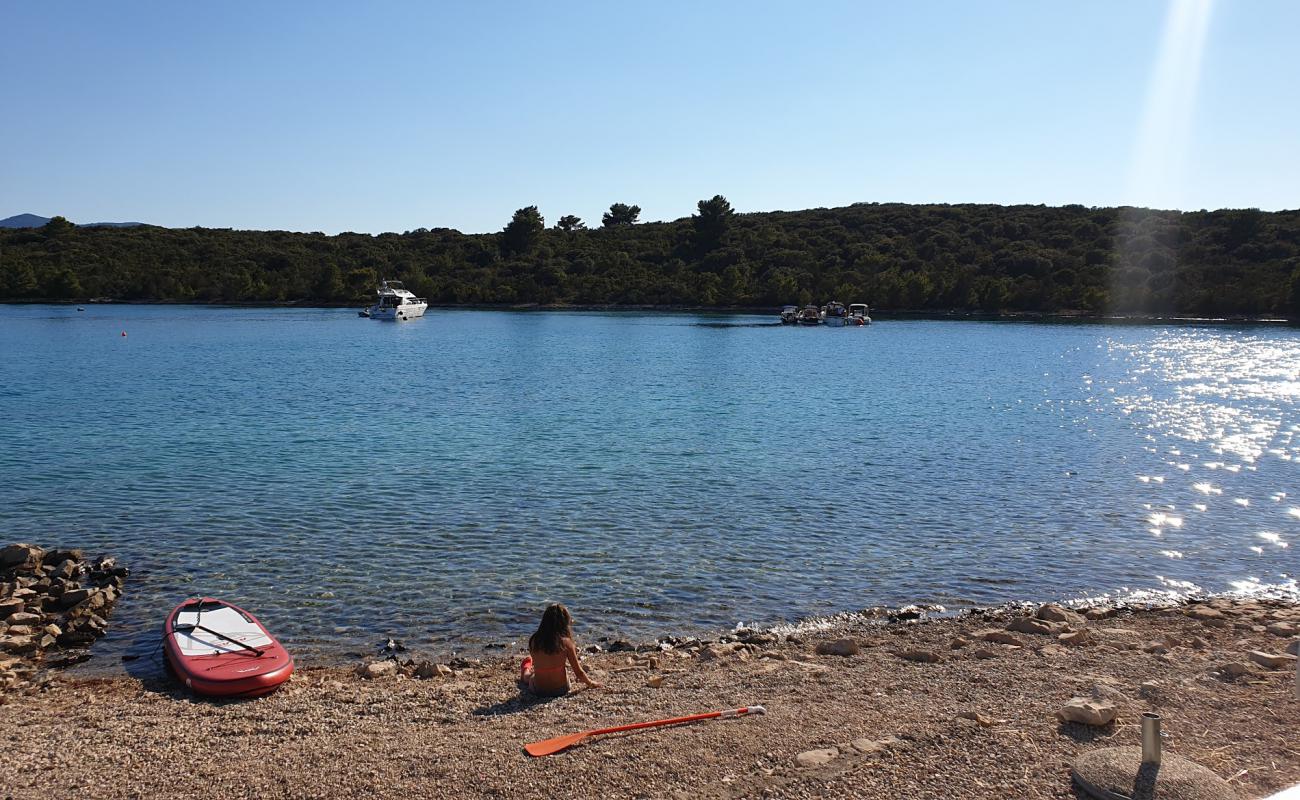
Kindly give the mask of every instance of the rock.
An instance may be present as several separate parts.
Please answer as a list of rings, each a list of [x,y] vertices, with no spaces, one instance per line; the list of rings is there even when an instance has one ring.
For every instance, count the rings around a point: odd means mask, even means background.
[[[624,640],[617,640],[609,644],[607,648],[609,652],[622,652],[635,651],[636,647],[628,641]]]
[[[56,637],[62,636],[63,631],[57,624],[47,624],[42,629],[43,633]]]
[[[1083,616],[1088,620],[1098,620],[1113,618],[1117,613],[1115,609],[1110,607],[1097,607],[1090,608],[1083,612]]]
[[[957,650],[969,646],[971,641],[961,636],[957,636],[952,639],[950,643],[950,649]]]
[[[957,714],[957,718],[962,719],[974,720],[980,727],[990,727],[996,724],[996,721],[977,711],[964,711]]]
[[[851,748],[862,754],[867,754],[881,751],[894,744],[899,741],[897,737],[891,735],[882,739],[876,740],[861,738],[853,740],[850,744]]]
[[[1291,642],[1286,649],[1286,653],[1293,655],[1300,655],[1300,640],[1296,640]]]
[[[43,615],[27,612],[17,612],[8,616],[5,621],[9,626],[20,625],[35,625],[40,624],[43,620]]]
[[[1007,626],[1007,630],[1030,634],[1044,635],[1060,633],[1066,626],[1062,623],[1050,622],[1032,617],[1023,617],[1015,620]]]
[[[11,598],[0,600],[0,619],[4,619],[13,614],[24,611],[24,601],[20,599]]]
[[[1101,700],[1105,700],[1117,703],[1129,702],[1129,698],[1121,691],[1113,686],[1105,683],[1099,683],[1093,685],[1090,691],[1091,698]]]
[[[1063,633],[1058,636],[1058,641],[1067,646],[1073,647],[1093,645],[1096,641],[1088,630],[1081,630],[1068,633]]]
[[[1191,610],[1188,614],[1191,618],[1201,621],[1208,625],[1217,626],[1226,626],[1229,622],[1224,616],[1222,612],[1214,608],[1199,606]]]
[[[915,605],[910,605],[899,609],[889,615],[890,621],[907,621],[919,619],[925,615],[925,610]]]
[[[836,748],[831,748],[805,751],[798,754],[794,759],[799,766],[807,768],[823,766],[831,762],[840,755],[840,751]]]
[[[415,665],[413,675],[418,679],[428,679],[437,674],[436,666],[433,662],[427,661],[423,661]]]
[[[9,636],[29,636],[33,634],[33,630],[32,626],[25,624],[20,624],[18,625],[9,625],[6,632]]]
[[[1108,700],[1096,698],[1074,697],[1063,705],[1056,715],[1061,722],[1073,722],[1093,726],[1101,726],[1108,725],[1116,719],[1117,715],[1116,705]]]
[[[454,670],[450,665],[440,663],[435,665],[434,669],[437,675],[444,677],[454,676]]]
[[[59,597],[57,606],[62,609],[69,609],[89,599],[92,593],[91,589],[79,588],[64,592],[65,593]]]
[[[1022,640],[1004,631],[992,631],[985,634],[983,638],[985,641],[1015,646],[1019,647],[1023,646]]]
[[[1068,649],[1056,643],[1052,643],[1041,646],[1036,652],[1042,656],[1051,658],[1060,657],[1068,654]]]
[[[42,548],[29,544],[13,544],[0,549],[0,569],[29,564],[38,564],[45,553]]]
[[[1047,604],[1040,607],[1035,614],[1038,619],[1053,622],[1064,623],[1078,628],[1087,623],[1083,615],[1067,609],[1057,604]]]
[[[1140,697],[1150,700],[1158,697],[1160,685],[1158,681],[1151,680],[1140,683],[1138,692]]]
[[[396,675],[398,668],[397,662],[389,660],[366,663],[361,665],[357,669],[358,676],[367,679],[374,679]]]
[[[1193,648],[1199,650],[1206,649],[1210,646],[1208,641],[1198,636],[1194,636],[1190,643]]]
[[[846,657],[855,655],[860,652],[860,646],[855,640],[846,638],[836,639],[837,640],[819,642],[815,648],[815,652],[820,655],[832,655]]]
[[[22,635],[14,636],[6,635],[0,638],[0,649],[13,653],[25,653],[37,650],[38,642],[29,635]]]
[[[699,650],[696,657],[701,661],[713,661],[728,655],[733,651],[731,645],[721,644],[709,644]]]
[[[94,643],[97,637],[92,633],[88,631],[68,631],[57,637],[57,641],[60,646],[67,647],[84,647]]]
[[[1154,654],[1161,654],[1166,653],[1170,650],[1164,641],[1150,641],[1142,645],[1141,648],[1143,652]]]
[[[936,663],[941,660],[939,654],[932,651],[921,649],[909,649],[896,653],[897,656],[906,660],[924,663]]]
[[[1294,636],[1299,632],[1296,625],[1284,622],[1275,622],[1267,626],[1266,630],[1269,634],[1280,637],[1289,637]]]
[[[1230,662],[1219,666],[1218,671],[1224,675],[1233,678],[1253,674],[1257,671],[1252,664],[1244,662]]]
[[[647,678],[647,686],[651,688],[659,688],[663,685],[664,677],[661,675],[657,675]]]
[[[976,659],[993,659],[997,658],[999,654],[996,651],[985,648],[982,648],[975,650],[973,654]]]
[[[1286,655],[1279,655],[1257,650],[1251,650],[1247,655],[1250,660],[1269,669],[1279,669],[1291,666],[1296,660],[1296,656]]]
[[[49,634],[42,634],[38,641],[38,647],[42,650],[46,649],[52,646],[56,643],[56,637]]]

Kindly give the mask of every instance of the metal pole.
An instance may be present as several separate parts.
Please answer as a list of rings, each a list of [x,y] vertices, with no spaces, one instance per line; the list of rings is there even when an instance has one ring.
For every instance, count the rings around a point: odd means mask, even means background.
[[[1142,715],[1141,726],[1142,764],[1161,764],[1161,718],[1158,714],[1147,712]]]

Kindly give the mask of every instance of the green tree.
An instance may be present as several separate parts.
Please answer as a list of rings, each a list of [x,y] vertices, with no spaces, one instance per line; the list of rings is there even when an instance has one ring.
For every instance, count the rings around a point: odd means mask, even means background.
[[[610,210],[602,215],[602,225],[607,228],[628,225],[634,225],[637,221],[641,210],[640,206],[615,203],[610,206]]]
[[[558,220],[555,226],[559,230],[569,233],[587,229],[585,225],[577,215],[565,215]]]
[[[501,241],[503,251],[508,254],[525,254],[535,247],[544,229],[544,219],[535,205],[516,210],[509,224],[504,228]]]
[[[41,229],[42,233],[48,238],[52,238],[65,235],[76,230],[76,226],[64,217],[56,215],[47,222]]]
[[[730,228],[733,211],[732,207],[725,197],[719,194],[708,200],[702,200],[697,203],[698,213],[692,217],[694,239],[697,249],[706,252],[720,247]]]

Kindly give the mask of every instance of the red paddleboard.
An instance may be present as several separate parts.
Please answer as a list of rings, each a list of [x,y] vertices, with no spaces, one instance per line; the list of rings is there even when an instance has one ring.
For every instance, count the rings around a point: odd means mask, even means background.
[[[178,678],[197,694],[221,697],[251,697],[271,692],[290,677],[294,668],[293,658],[255,617],[237,606],[218,599],[205,597],[186,600],[172,611],[164,625],[165,654],[169,664]]]

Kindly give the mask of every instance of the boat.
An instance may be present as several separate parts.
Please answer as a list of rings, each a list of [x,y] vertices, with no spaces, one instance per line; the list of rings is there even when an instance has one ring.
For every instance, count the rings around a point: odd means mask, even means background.
[[[849,304],[848,311],[847,324],[851,326],[863,326],[871,324],[871,319],[869,315],[869,309],[867,305],[862,303]]]
[[[780,317],[782,324],[794,324],[797,320],[799,312],[797,306],[791,305],[785,305],[780,312]]]
[[[844,305],[838,301],[832,301],[822,308],[823,322],[829,326],[845,326],[847,315],[847,311]]]
[[[823,321],[820,309],[814,305],[807,305],[798,314],[797,322],[801,325],[820,325]]]
[[[164,651],[169,666],[178,679],[197,694],[218,697],[254,697],[269,693],[289,679],[294,669],[294,659],[253,615],[233,604],[216,598],[203,597],[186,599],[170,613],[164,624]]]
[[[408,291],[400,281],[383,280],[377,291],[377,302],[369,307],[364,316],[380,320],[408,320],[423,316],[428,306],[427,301]]]

